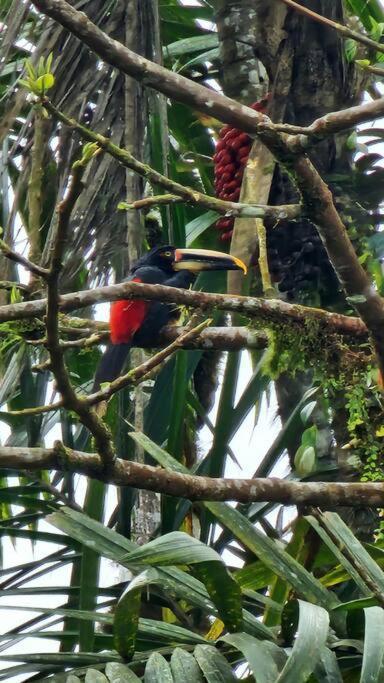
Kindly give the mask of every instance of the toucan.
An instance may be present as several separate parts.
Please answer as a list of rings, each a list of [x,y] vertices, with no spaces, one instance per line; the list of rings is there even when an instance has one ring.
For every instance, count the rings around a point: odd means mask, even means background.
[[[110,341],[97,369],[92,391],[97,391],[103,382],[110,382],[117,378],[123,368],[129,349],[133,346],[149,347],[157,345],[160,329],[178,317],[177,307],[173,304],[152,301],[123,299],[112,303],[110,310]],[[210,270],[243,270],[244,274],[247,270],[245,264],[235,257],[222,252],[199,249],[184,249],[166,245],[153,248],[133,265],[127,280],[150,284],[159,284],[181,288],[189,288],[199,272]]]

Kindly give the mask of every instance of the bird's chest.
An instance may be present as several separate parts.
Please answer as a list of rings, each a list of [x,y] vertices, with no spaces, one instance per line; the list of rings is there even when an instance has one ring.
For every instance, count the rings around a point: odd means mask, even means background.
[[[148,309],[149,303],[142,300],[136,300],[132,301],[126,300],[121,300],[112,304],[110,314],[110,330],[111,340],[113,344],[129,343],[137,330],[141,327],[146,316]]]

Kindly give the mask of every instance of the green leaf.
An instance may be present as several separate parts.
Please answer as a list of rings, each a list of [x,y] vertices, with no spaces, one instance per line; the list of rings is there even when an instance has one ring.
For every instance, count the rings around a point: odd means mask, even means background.
[[[186,245],[187,247],[191,246],[196,239],[219,218],[219,214],[212,210],[208,211],[189,222],[185,225],[186,237]]]
[[[241,651],[254,676],[257,683],[275,683],[279,673],[282,669],[287,658],[283,649],[270,642],[260,641],[245,633],[231,634],[223,636],[220,640],[225,642]]]
[[[334,543],[338,544],[340,548],[344,547],[349,550],[346,554],[346,561],[339,560],[345,567],[347,561],[351,565],[348,571],[352,573],[352,566],[354,569],[353,578],[359,586],[367,595],[372,593],[372,583],[381,594],[384,594],[384,573],[360,542],[339,516],[336,513],[326,512],[321,514],[321,524],[329,533]],[[362,577],[368,576],[370,582],[369,587]],[[335,554],[337,550],[332,550]],[[312,521],[308,521],[313,525]]]
[[[171,669],[174,681],[177,683],[203,683],[203,678],[199,667],[194,657],[188,652],[180,648],[176,648],[172,654],[170,662]]]
[[[141,603],[141,586],[135,591],[134,578],[119,600],[115,609],[114,626],[114,642],[116,650],[124,659],[129,660],[133,655],[135,649]]]
[[[167,45],[163,48],[164,57],[175,57],[197,51],[203,51],[218,47],[218,37],[217,33],[207,33],[204,35],[183,39]]]
[[[309,475],[315,468],[316,458],[316,454],[315,450],[313,446],[307,446],[301,445],[298,449],[295,455],[294,462],[295,468],[300,477],[305,477]]]
[[[352,62],[354,59],[357,53],[357,42],[354,40],[349,38],[345,40],[344,47],[346,58],[348,62]]]
[[[331,594],[298,562],[286,554],[280,545],[262,533],[246,518],[237,510],[224,503],[205,502],[200,504],[209,510],[222,525],[228,528],[241,543],[263,561],[265,565],[292,585],[300,596],[308,600],[312,600],[329,610],[338,603],[337,597]],[[138,443],[164,468],[179,472],[188,473],[187,469],[166,452],[141,433],[136,432],[129,435]]]
[[[173,679],[170,667],[169,665],[163,656],[156,652],[151,655],[145,668],[144,681],[146,683],[173,683]]]
[[[29,59],[28,58],[25,62],[25,68],[31,81],[35,81],[37,76],[37,74],[34,67]]]
[[[108,680],[105,675],[101,672],[95,669],[89,668],[86,673],[85,678],[85,683],[108,683]]]
[[[354,580],[360,591],[367,596],[371,596],[371,590],[369,587],[361,577],[359,573],[345,554],[342,549],[343,546],[335,543],[334,536],[330,533],[328,533],[328,528],[331,533],[332,528],[326,519],[321,518],[325,526],[325,529],[314,516],[307,516],[307,520],[315,530],[322,540],[332,552],[337,559],[347,572],[350,577]]]
[[[198,645],[194,651],[194,655],[203,673],[207,683],[233,683],[236,679],[232,671],[230,666],[224,656],[217,651],[214,647],[206,645]]]
[[[52,73],[48,73],[43,75],[36,79],[34,86],[36,88],[38,92],[43,94],[48,90],[54,86],[55,80],[55,79]]]
[[[105,671],[106,675],[110,683],[139,683],[140,680],[129,668],[122,664],[114,662],[109,662],[106,664]]]
[[[292,651],[285,665],[276,682],[277,683],[305,683],[310,675],[314,670],[319,659],[321,651],[325,645],[328,633],[329,621],[328,613],[321,607],[299,600],[299,624]]]
[[[384,679],[384,610],[380,607],[370,607],[364,609],[365,617],[365,630],[364,647],[362,667],[360,683],[383,683]]]
[[[347,611],[360,610],[364,608],[378,605],[378,599],[374,597],[369,598],[363,598],[350,601],[341,604],[332,609],[334,611]]]
[[[204,584],[222,619],[228,629],[234,631],[241,630],[242,626],[241,594],[239,586],[226,567],[221,557],[215,551],[189,535],[182,532],[172,532],[146,544],[140,548],[130,553],[124,560],[131,564],[140,563],[160,565],[175,565],[180,564],[197,565],[196,572]]]

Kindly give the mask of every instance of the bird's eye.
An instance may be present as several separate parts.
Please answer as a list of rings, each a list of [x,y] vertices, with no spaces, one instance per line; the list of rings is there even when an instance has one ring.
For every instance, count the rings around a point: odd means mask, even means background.
[[[167,258],[172,256],[172,252],[170,251],[166,251],[162,253],[163,258],[164,257],[168,257]]]

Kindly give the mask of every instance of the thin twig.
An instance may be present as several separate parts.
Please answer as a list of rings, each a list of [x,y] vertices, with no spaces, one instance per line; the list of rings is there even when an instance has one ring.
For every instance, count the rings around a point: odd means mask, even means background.
[[[297,218],[301,212],[301,207],[297,204],[276,206],[243,204],[227,201],[206,195],[192,188],[183,185],[165,176],[146,164],[139,161],[128,151],[117,146],[104,136],[91,130],[74,119],[68,117],[58,109],[45,97],[43,101],[45,107],[56,118],[67,126],[77,131],[83,139],[96,143],[124,166],[134,171],[155,185],[159,185],[169,190],[172,194],[165,195],[168,200],[160,203],[172,203],[175,196],[178,201],[182,201],[206,208],[230,216],[239,216],[268,217],[277,221],[287,219],[291,220]],[[151,197],[128,204],[124,208],[133,209],[142,208],[152,204],[154,198]]]
[[[14,251],[8,246],[4,240],[0,239],[0,249],[6,258],[23,266],[31,272],[40,277],[46,279],[49,272],[48,269],[42,267],[34,263],[27,258],[18,253]]]
[[[42,206],[43,161],[45,152],[44,139],[44,119],[42,113],[42,106],[38,103],[34,109],[34,132],[33,143],[31,153],[31,166],[28,184],[28,220],[29,260],[34,263],[40,262],[41,258],[40,235],[40,226]]]
[[[193,189],[194,198],[187,200],[179,194],[170,194],[150,196],[125,205],[121,207],[132,210],[139,210],[145,208],[151,208],[152,206],[173,204],[182,202],[197,203],[220,214],[236,217],[249,217],[270,218],[276,221],[286,219],[292,220],[301,214],[302,208],[299,204],[292,204],[275,206],[249,202],[231,202],[197,192]]]
[[[204,329],[211,324],[212,320],[208,319],[191,329],[189,325],[184,333],[164,349],[160,351],[134,369],[112,381],[107,387],[93,394],[89,395],[87,401],[89,405],[93,405],[102,401],[108,400],[114,394],[127,386],[137,386],[140,382],[145,381],[153,370],[176,351],[183,347],[183,343],[194,339],[199,336]]]
[[[63,351],[60,345],[59,332],[59,293],[58,284],[71,213],[82,188],[81,180],[86,162],[79,161],[73,165],[71,182],[65,198],[58,206],[58,220],[56,233],[53,243],[50,261],[50,270],[47,280],[48,287],[47,298],[46,333],[46,346],[49,353],[52,369],[58,390],[62,397],[63,406],[76,412],[81,422],[87,427],[94,437],[96,448],[106,468],[113,462],[115,455],[111,433],[107,427],[94,411],[90,409],[85,399],[77,395],[71,383],[64,359]]]
[[[366,46],[379,52],[384,52],[384,46],[383,44],[373,40],[367,36],[351,29],[343,24],[340,24],[324,16],[317,13],[293,0],[279,0],[289,7],[290,7],[306,17],[331,28],[335,30],[345,38],[350,38]]]

